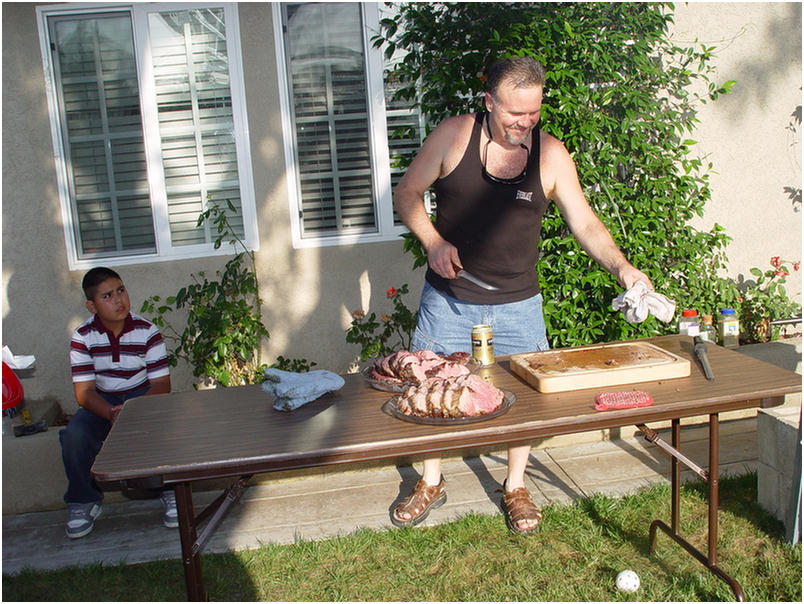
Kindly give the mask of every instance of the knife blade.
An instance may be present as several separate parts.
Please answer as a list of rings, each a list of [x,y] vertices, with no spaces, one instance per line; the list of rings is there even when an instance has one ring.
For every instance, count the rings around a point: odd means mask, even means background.
[[[711,381],[715,379],[711,366],[708,359],[707,350],[707,345],[700,336],[694,336],[694,352],[702,366],[706,379]]]
[[[457,278],[464,278],[472,282],[481,287],[490,291],[495,291],[500,289],[478,278],[464,270],[458,270],[457,273]]]

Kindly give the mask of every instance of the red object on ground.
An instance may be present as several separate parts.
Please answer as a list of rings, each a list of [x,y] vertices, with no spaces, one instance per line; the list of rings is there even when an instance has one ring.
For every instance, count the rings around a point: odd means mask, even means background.
[[[595,405],[596,410],[623,409],[628,408],[649,406],[654,402],[651,396],[648,392],[634,390],[632,391],[608,392],[597,395]]]
[[[23,388],[18,378],[11,368],[4,362],[2,364],[2,409],[5,410],[17,406],[23,399],[24,395]]]

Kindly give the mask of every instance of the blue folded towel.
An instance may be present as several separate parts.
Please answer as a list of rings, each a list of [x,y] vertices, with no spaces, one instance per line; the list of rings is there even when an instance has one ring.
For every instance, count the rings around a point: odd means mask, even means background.
[[[275,397],[274,408],[280,411],[291,411],[315,399],[328,392],[340,389],[346,383],[342,377],[332,372],[325,370],[316,370],[304,373],[294,373],[273,368],[269,368],[264,371],[266,381],[262,383],[262,389]]]

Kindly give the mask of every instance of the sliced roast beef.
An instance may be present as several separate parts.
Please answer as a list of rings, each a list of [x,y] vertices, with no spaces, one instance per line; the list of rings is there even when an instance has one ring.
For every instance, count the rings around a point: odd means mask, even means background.
[[[398,398],[397,407],[401,412],[410,415],[443,418],[470,417],[489,413],[500,407],[504,398],[504,393],[478,376],[471,374],[444,378],[436,377],[427,379],[418,384],[409,386]]]
[[[402,350],[395,352],[376,361],[370,374],[373,378],[396,380],[405,383],[419,384],[432,377],[444,378],[467,374],[471,373],[466,364],[472,359],[468,353],[454,353],[448,357],[441,356],[429,350],[411,352]]]

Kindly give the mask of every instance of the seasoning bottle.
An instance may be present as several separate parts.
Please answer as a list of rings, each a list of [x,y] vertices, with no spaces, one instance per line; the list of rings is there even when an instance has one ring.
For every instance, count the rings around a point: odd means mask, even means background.
[[[678,330],[681,335],[696,336],[700,334],[700,328],[697,310],[688,309],[683,311],[678,323]]]
[[[722,308],[720,312],[718,327],[718,332],[720,344],[726,348],[735,349],[739,347],[739,320],[733,309],[729,308]]]
[[[706,315],[702,315],[702,323],[700,327],[700,335],[702,339],[713,343],[717,343],[717,333],[713,323],[713,319],[712,315],[704,314]]]

